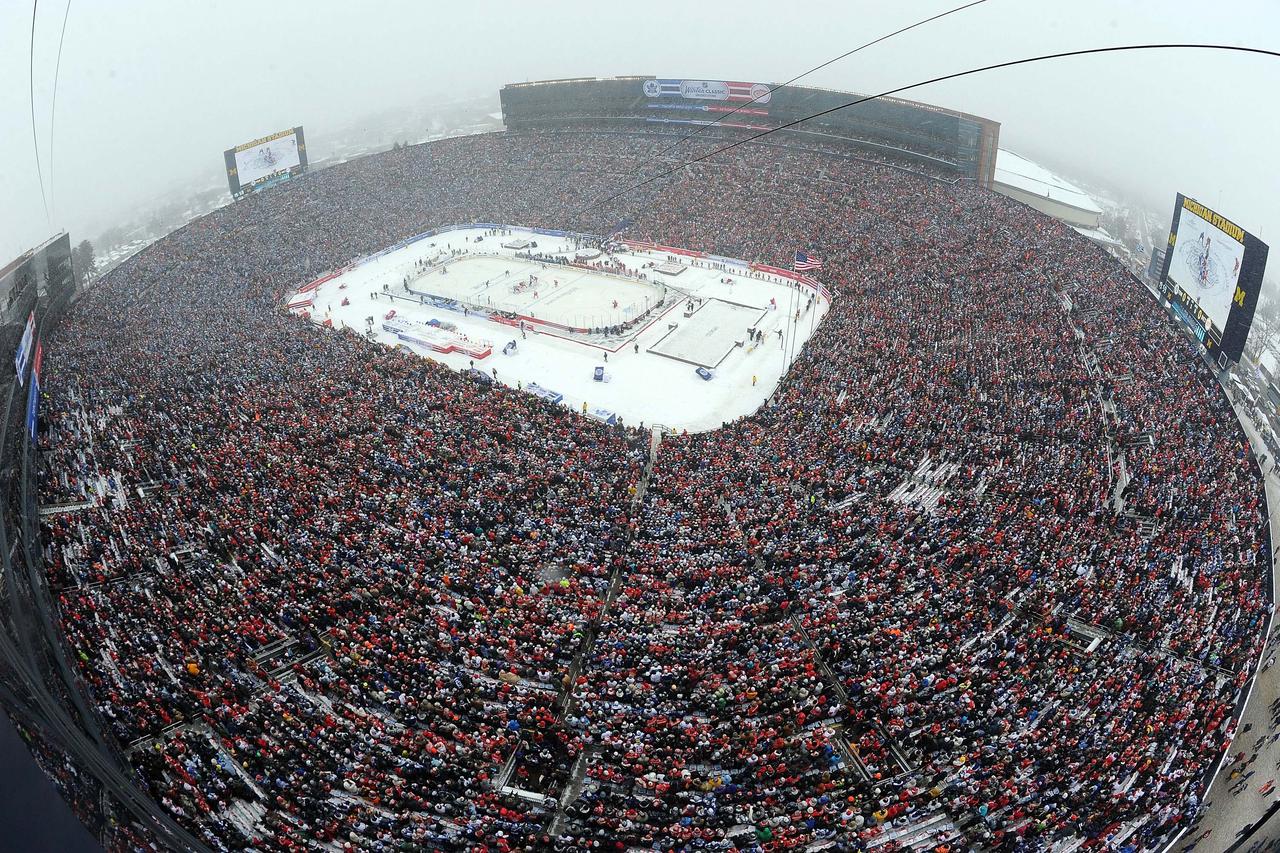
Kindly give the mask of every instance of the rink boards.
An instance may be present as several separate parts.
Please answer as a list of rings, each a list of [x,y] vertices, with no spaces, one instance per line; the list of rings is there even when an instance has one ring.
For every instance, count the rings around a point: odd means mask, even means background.
[[[625,265],[627,277],[599,270],[516,257],[516,250],[499,248],[516,237],[537,241],[535,253],[575,261],[584,244],[580,235],[550,234],[540,230],[480,225],[444,228],[410,238],[303,283],[280,303],[315,323],[374,339],[389,347],[400,347],[462,372],[481,367],[496,383],[537,395],[591,418],[605,412],[630,424],[657,423],[692,432],[713,429],[759,408],[774,392],[792,357],[820,324],[830,301],[822,287],[785,270],[655,244],[615,247],[599,260]],[[569,320],[617,300],[619,313],[645,293],[662,295],[662,285],[652,279],[662,263],[679,263],[685,269],[657,309],[619,334],[558,326],[547,313]],[[407,277],[416,288],[422,273],[464,259],[449,275],[449,293],[422,297],[403,288]],[[485,282],[523,300],[516,311],[473,307]],[[787,304],[797,287],[817,297],[794,324],[783,310],[763,310],[766,305]],[[404,336],[405,328],[385,328],[390,319],[402,319],[419,332],[426,326],[459,333],[456,341],[433,333]],[[508,271],[515,280],[537,274],[538,286],[513,292],[512,282],[494,280]],[[483,362],[464,342],[493,347]],[[751,343],[746,329],[760,329],[769,345]],[[541,285],[551,279],[553,301]],[[697,310],[684,317],[691,298]],[[584,276],[570,287],[572,274]]]

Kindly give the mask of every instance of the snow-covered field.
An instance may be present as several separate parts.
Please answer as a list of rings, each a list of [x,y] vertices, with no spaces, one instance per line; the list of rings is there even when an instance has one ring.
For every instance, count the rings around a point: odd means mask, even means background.
[[[363,261],[316,286],[304,288],[288,302],[317,322],[352,328],[390,346],[401,345],[460,371],[475,367],[509,386],[562,396],[562,403],[591,416],[696,431],[713,429],[758,409],[772,393],[797,352],[820,323],[830,303],[811,286],[736,265],[633,247],[586,261],[609,270],[557,264],[550,259],[573,259],[582,248],[569,238],[534,235],[516,229],[502,235],[472,227],[439,234]],[[522,258],[500,244],[524,237],[537,241],[537,259]],[[677,275],[662,275],[653,266],[674,261],[685,269]],[[716,365],[709,381],[698,376],[695,365]],[[604,381],[595,380],[596,368],[603,368]]]

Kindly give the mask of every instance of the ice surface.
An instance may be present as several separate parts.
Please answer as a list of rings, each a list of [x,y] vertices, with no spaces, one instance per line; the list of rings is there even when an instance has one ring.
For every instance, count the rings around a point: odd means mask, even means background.
[[[615,413],[629,424],[661,425],[692,431],[713,429],[758,409],[770,396],[795,355],[824,317],[829,302],[806,286],[795,290],[782,280],[734,266],[722,271],[697,262],[669,283],[669,297],[659,313],[624,336],[578,335],[519,329],[478,316],[390,297],[394,293],[408,297],[402,283],[419,259],[442,258],[459,249],[471,254],[449,263],[448,286],[458,296],[529,300],[519,311],[542,319],[588,317],[615,311],[622,316],[628,306],[643,309],[646,293],[651,300],[663,291],[660,284],[630,280],[573,267],[549,266],[523,261],[498,246],[504,238],[488,236],[480,244],[474,241],[486,231],[474,229],[450,231],[368,260],[319,286],[313,293],[312,320],[367,333],[367,318],[375,318],[371,336],[389,346],[400,344],[455,369],[485,369],[506,385],[523,388],[533,382],[559,393],[575,411],[604,409]],[[668,333],[668,323],[683,324],[686,294],[707,300],[702,310],[723,311],[713,299],[759,308],[737,309],[722,314],[736,341],[757,316],[765,337],[759,346],[734,347],[707,382],[695,375],[695,366],[647,351]],[[479,360],[460,353],[441,354],[419,344],[407,344],[381,326],[390,310],[408,321],[449,323],[470,340],[492,344],[493,355]],[[536,298],[530,288],[517,295],[494,282],[495,275],[508,271],[517,279],[531,271],[540,278]],[[632,272],[668,259],[664,253],[637,250],[612,256]],[[572,254],[572,241],[537,235],[538,252]],[[603,366],[607,382],[593,381],[596,366]],[[557,278],[561,285],[544,292],[543,283]],[[515,339],[515,354],[505,355],[502,348]]]
[[[677,327],[650,347],[649,351],[709,368],[715,368],[730,355],[740,341],[744,346],[749,343],[747,330],[756,326],[765,316],[766,308],[740,305],[717,299],[705,301],[689,318],[681,316],[668,320]]]
[[[486,254],[470,254],[447,263],[442,270],[434,269],[424,276],[414,277],[411,262],[403,272],[411,277],[408,289],[414,293],[435,295],[465,301],[475,307],[490,308],[522,314],[568,326],[588,328],[620,324],[638,315],[662,298],[666,289],[660,285],[563,266],[549,265],[513,258],[513,250],[498,249],[495,242],[484,250]],[[530,276],[536,277],[536,284],[528,284]]]

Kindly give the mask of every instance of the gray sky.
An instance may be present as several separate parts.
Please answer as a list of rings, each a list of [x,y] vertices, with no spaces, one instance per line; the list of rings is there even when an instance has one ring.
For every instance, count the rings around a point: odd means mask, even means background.
[[[147,209],[174,186],[219,179],[224,148],[300,123],[313,135],[379,110],[417,107],[453,96],[493,93],[505,82],[554,77],[634,74],[779,82],[865,41],[962,1],[938,0],[755,3],[747,2],[474,2],[452,3],[321,0],[77,0],[71,8],[62,61],[52,156],[50,150],[50,106],[58,36],[66,0],[39,1],[35,59],[36,128],[53,217],[45,218],[33,155],[27,73],[32,4],[26,0],[0,0],[0,263],[64,227],[78,240]],[[1280,136],[1280,59],[1179,51],[1074,59],[976,76],[903,95],[991,117],[1002,123],[1001,145],[1171,215],[1175,191],[1190,194],[1272,243],[1280,243],[1280,169],[1273,154]],[[1213,4],[1175,0],[990,0],[985,4],[886,42],[806,78],[807,84],[870,92],[966,68],[1038,53],[1141,41],[1215,41],[1280,50],[1280,1],[1226,0]]]

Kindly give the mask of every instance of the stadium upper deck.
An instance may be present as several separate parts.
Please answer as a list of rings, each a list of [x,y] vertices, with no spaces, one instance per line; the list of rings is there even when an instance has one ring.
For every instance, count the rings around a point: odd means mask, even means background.
[[[761,83],[671,79],[637,76],[613,78],[584,78],[509,84],[500,91],[504,123],[512,130],[591,122],[705,125],[737,109],[721,126],[768,130],[859,98],[853,93],[802,86],[788,86],[775,91]],[[887,154],[989,188],[994,176],[1000,124],[989,119],[916,102],[890,98],[880,98],[806,122],[783,132],[794,138],[838,138],[883,155]]]

